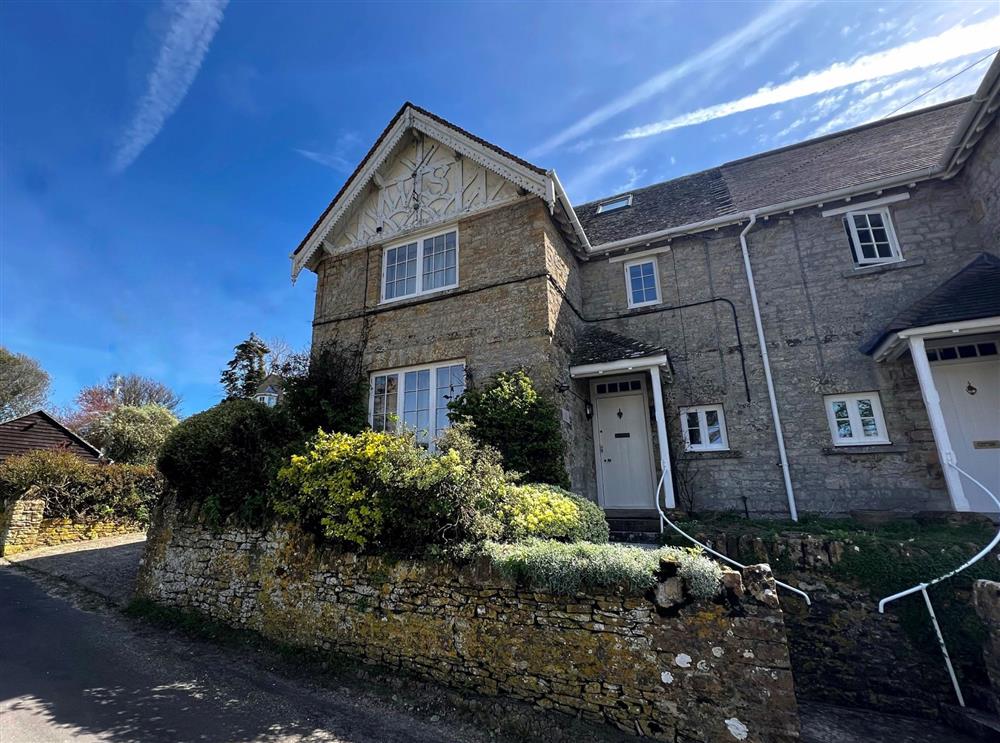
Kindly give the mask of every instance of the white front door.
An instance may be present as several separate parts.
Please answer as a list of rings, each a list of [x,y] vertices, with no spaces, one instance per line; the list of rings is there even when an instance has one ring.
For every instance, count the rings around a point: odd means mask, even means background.
[[[596,400],[595,432],[598,475],[602,504],[605,509],[652,509],[654,505],[654,491],[649,415],[645,392],[645,381],[641,376],[595,381],[592,385],[592,399]]]
[[[943,416],[958,466],[973,476],[1000,498],[1000,358],[994,355],[936,363],[932,363],[932,373],[940,397]],[[962,487],[970,512],[995,512],[998,508],[984,492],[966,478],[961,477]]]

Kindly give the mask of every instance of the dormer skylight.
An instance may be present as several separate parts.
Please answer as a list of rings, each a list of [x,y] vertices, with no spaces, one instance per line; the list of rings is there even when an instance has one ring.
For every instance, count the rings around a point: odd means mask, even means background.
[[[600,214],[624,208],[631,206],[632,200],[632,195],[628,194],[599,204],[597,209],[597,213]]]

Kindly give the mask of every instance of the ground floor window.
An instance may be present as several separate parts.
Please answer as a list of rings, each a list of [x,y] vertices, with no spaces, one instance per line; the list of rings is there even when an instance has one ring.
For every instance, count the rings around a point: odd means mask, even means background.
[[[824,400],[834,445],[841,446],[883,444],[891,443],[888,437],[878,392],[867,392],[826,396]]]
[[[708,451],[725,450],[729,449],[724,413],[721,405],[705,405],[680,408],[681,421],[686,451]]]
[[[373,429],[380,431],[395,431],[404,428],[415,432],[418,440],[426,446],[433,449],[433,442],[449,425],[447,404],[465,391],[465,361],[450,361],[432,365],[380,371],[372,374],[369,406],[370,420]]]

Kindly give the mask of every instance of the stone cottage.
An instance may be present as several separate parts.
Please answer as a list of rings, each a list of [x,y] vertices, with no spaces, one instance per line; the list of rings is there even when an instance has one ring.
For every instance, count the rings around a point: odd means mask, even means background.
[[[962,470],[996,492],[1000,489],[1000,128],[1000,62],[994,61],[976,95],[746,158],[655,185],[574,206],[555,172],[536,166],[414,105],[405,103],[292,255],[293,277],[305,268],[318,274],[312,341],[360,344],[370,377],[369,418],[374,429],[411,426],[430,448],[447,421],[447,400],[501,371],[523,366],[560,407],[573,488],[596,500],[612,518],[656,518],[658,505],[795,517],[800,512],[997,510],[990,499]]]

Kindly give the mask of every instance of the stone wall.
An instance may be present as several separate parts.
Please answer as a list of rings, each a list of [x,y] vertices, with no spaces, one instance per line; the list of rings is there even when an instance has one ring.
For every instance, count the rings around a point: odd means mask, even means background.
[[[89,519],[43,518],[45,504],[44,500],[22,499],[14,502],[0,518],[0,555],[11,555],[31,549],[84,541],[122,534],[141,532],[145,528],[140,524],[129,521],[112,521]]]
[[[264,534],[230,527],[216,534],[166,508],[153,522],[138,583],[139,595],[167,605],[194,611],[285,643],[349,656],[484,696],[514,700],[661,741],[786,741],[798,738],[797,712],[781,613],[767,566],[726,574],[727,593],[715,603],[693,600],[667,564],[656,592],[644,597],[622,590],[568,597],[521,589],[502,579],[483,563],[461,568],[445,562],[399,562],[315,548],[309,539],[279,528]],[[549,738],[547,730],[538,729],[538,738]]]
[[[0,556],[14,554],[29,549],[34,545],[38,530],[43,518],[45,502],[39,499],[19,499],[8,505],[6,509],[0,512]]]
[[[965,165],[960,178],[966,187],[972,206],[972,213],[981,230],[982,250],[996,254],[1000,253],[1000,117],[996,117],[977,144],[973,153]]]
[[[838,514],[867,509],[914,511],[951,509],[915,373],[909,358],[880,364],[857,349],[904,307],[935,288],[986,249],[966,188],[956,180],[923,182],[912,189],[896,189],[909,198],[889,206],[904,261],[856,271],[840,216],[822,217],[822,209],[814,207],[759,222],[747,237],[798,507],[803,512]],[[669,349],[675,381],[665,388],[669,433],[678,474],[687,477],[697,510],[743,510],[745,505],[754,514],[787,515],[787,506],[747,282],[736,227],[674,239],[668,252],[656,255],[665,312],[628,311],[621,264],[596,259],[581,263],[585,317],[623,316],[599,326]],[[833,447],[824,406],[824,394],[879,391],[891,445],[864,447]],[[705,403],[724,406],[731,452],[684,453],[677,408]],[[750,397],[745,390],[736,330],[742,339]],[[714,299],[732,301],[736,322],[726,301],[694,305]],[[593,446],[583,435],[573,445]]]
[[[984,658],[993,696],[993,710],[1000,715],[1000,583],[986,580],[977,580],[974,586],[974,600],[977,614],[985,625],[987,633],[983,652]]]
[[[774,566],[778,578],[809,593],[813,606],[784,593],[782,605],[797,693],[801,699],[937,718],[943,705],[955,703],[951,683],[936,648],[932,650],[917,648],[895,612],[878,613],[878,599],[838,568],[850,551],[862,548],[848,541],[799,533],[787,533],[760,538],[737,531],[699,530],[692,535],[735,560],[767,562]],[[898,559],[905,560],[918,548],[905,540],[898,545]],[[980,676],[982,667],[960,669]]]

